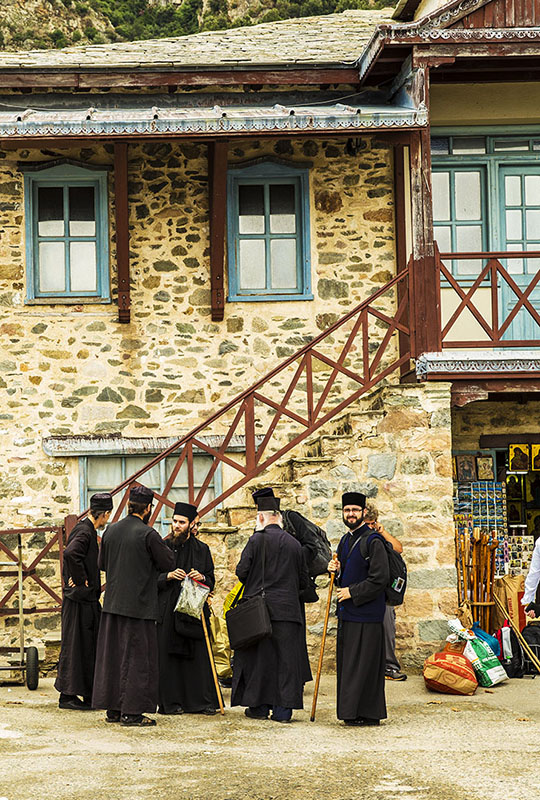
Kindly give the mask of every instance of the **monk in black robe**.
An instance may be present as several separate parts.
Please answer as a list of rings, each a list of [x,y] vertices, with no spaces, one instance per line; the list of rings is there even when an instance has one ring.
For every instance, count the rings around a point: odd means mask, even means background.
[[[174,611],[186,576],[204,584],[213,590],[215,584],[214,565],[209,547],[195,537],[200,523],[196,506],[180,502],[175,505],[173,516],[171,537],[165,541],[174,555],[175,562],[172,570],[160,574],[158,581],[159,603],[158,643],[159,649],[159,714],[199,713],[213,716],[219,706],[201,621],[191,616]],[[203,611],[208,622],[210,613],[206,603]]]
[[[262,496],[258,501],[258,529],[248,541],[236,570],[237,577],[245,584],[244,598],[259,594],[264,585],[266,601],[272,623],[272,635],[247,648],[236,650],[234,655],[231,705],[244,705],[246,717],[265,720],[272,710],[272,721],[290,723],[293,709],[302,708],[305,660],[305,641],[300,596],[309,579],[299,543],[281,527],[282,518],[279,512],[279,498]]]
[[[98,541],[96,531],[107,524],[113,505],[112,496],[107,493],[97,493],[90,498],[90,510],[87,517],[79,521],[71,531],[63,556],[62,640],[55,687],[60,693],[59,708],[74,710],[90,710],[92,694],[97,641],[101,608],[99,601],[101,590],[98,562]]]
[[[303,621],[303,678],[304,683],[310,682],[312,678],[311,668],[309,660],[306,637],[307,633],[306,622],[305,604],[318,601],[315,582],[309,574],[308,566],[317,554],[317,549],[313,539],[306,535],[301,515],[293,511],[288,511],[288,518],[295,532],[284,529],[293,536],[300,543],[306,571],[308,572],[308,582],[301,592],[301,609]],[[251,494],[256,505],[260,497],[275,497],[272,487],[264,487]]]
[[[385,698],[385,644],[383,623],[386,605],[385,591],[389,578],[388,558],[384,540],[363,521],[365,511],[366,499],[362,493],[348,492],[342,496],[343,521],[349,529],[338,545],[337,559],[330,562],[328,567],[329,571],[338,573],[337,582],[338,586],[337,687],[337,716],[348,725],[377,725],[387,716]],[[367,543],[366,553],[367,558],[362,555],[362,539]]]
[[[128,516],[110,526],[103,536],[98,561],[100,568],[106,572],[106,587],[98,641],[92,707],[107,709],[107,722],[119,722],[127,726],[141,726],[156,725],[155,721],[143,714],[156,712],[158,696],[158,661],[156,623],[158,616],[158,574],[173,569],[174,561],[173,553],[157,532],[147,524],[151,513],[153,492],[144,486],[136,486],[129,491]]]

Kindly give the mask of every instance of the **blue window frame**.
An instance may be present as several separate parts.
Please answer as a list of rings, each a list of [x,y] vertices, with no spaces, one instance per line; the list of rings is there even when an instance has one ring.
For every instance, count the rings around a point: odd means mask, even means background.
[[[81,300],[85,298],[106,303],[110,300],[109,271],[107,180],[107,172],[64,164],[25,173],[25,190],[26,249],[27,269],[27,302]]]
[[[268,161],[263,163],[229,167],[228,178],[228,257],[229,301],[258,301],[312,299],[310,278],[309,217],[309,171],[305,169]]]
[[[88,507],[91,495],[101,491],[109,491],[148,463],[155,454],[150,453],[137,456],[83,456],[79,457],[80,503],[81,512]],[[141,482],[149,488],[162,494],[177,462],[177,457],[170,457],[161,461],[141,477]],[[188,482],[187,463],[184,462],[168,494],[168,499],[172,502],[188,502]],[[193,475],[196,492],[200,489],[212,463],[212,457],[204,454],[193,454]],[[217,467],[200,506],[202,507],[222,491],[221,468]],[[163,537],[169,533],[172,515],[172,509],[164,505],[154,526]],[[206,521],[216,520],[216,513],[215,509],[204,517]],[[115,511],[122,496],[121,492],[113,498]]]

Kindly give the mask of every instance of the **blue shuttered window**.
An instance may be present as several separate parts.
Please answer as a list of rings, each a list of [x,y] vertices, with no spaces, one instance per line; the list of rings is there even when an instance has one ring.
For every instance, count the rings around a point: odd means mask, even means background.
[[[110,301],[108,236],[107,173],[64,164],[25,174],[25,201],[27,280],[27,301],[95,299],[102,302]]]
[[[309,193],[308,170],[269,162],[243,167],[229,167],[228,182],[228,255],[229,301],[285,300],[312,299],[310,279],[309,244]]]

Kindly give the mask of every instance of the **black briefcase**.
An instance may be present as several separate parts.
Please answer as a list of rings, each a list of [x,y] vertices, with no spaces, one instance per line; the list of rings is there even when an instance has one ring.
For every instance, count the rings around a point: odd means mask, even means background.
[[[231,648],[235,650],[249,647],[264,638],[269,637],[272,633],[272,626],[266,602],[262,595],[256,595],[249,598],[240,600],[237,605],[229,610],[226,614],[226,621]]]

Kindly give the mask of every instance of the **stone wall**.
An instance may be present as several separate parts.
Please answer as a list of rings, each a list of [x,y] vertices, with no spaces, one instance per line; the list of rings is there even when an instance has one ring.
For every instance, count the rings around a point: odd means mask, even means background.
[[[409,571],[409,582],[404,605],[397,610],[397,649],[405,666],[417,669],[448,635],[446,620],[455,614],[457,603],[453,523],[450,413],[450,384],[428,384],[385,387],[353,406],[348,413],[330,425],[304,448],[304,453],[271,470],[265,478],[282,498],[282,507],[296,509],[326,529],[334,548],[344,532],[341,516],[341,493],[350,489],[362,490],[377,507],[384,526],[402,542]],[[241,549],[252,532],[255,513],[250,496],[251,489],[264,483],[260,481],[234,496],[241,505],[229,508],[227,521],[236,527],[231,533],[223,534],[208,529],[201,534],[212,549],[217,567],[218,585],[215,606],[220,607],[223,596],[235,584],[234,569]],[[306,606],[311,664],[316,664],[327,594],[327,578],[320,577],[320,603]],[[332,614],[326,656],[326,669],[332,669],[335,646],[336,620]]]
[[[452,428],[453,450],[479,450],[480,435],[511,434],[517,434],[535,433],[539,430],[537,421],[540,416],[540,401],[502,401],[477,401],[452,411]]]
[[[61,522],[66,514],[80,510],[78,458],[46,456],[41,443],[47,436],[181,436],[389,280],[395,271],[391,148],[365,136],[355,157],[345,153],[345,139],[314,139],[235,141],[230,150],[231,163],[271,155],[294,162],[310,162],[311,268],[314,301],[227,303],[223,323],[213,323],[210,318],[207,160],[205,146],[193,142],[130,145],[129,173],[132,322],[126,326],[117,323],[114,226],[113,174],[110,178],[110,216],[112,304],[26,305],[23,179],[18,162],[47,162],[61,157],[112,167],[113,153],[109,144],[86,148],[0,151],[0,337],[0,427],[4,456],[0,470],[3,513],[0,528],[17,528]],[[57,637],[57,618],[31,616],[27,626],[40,639]],[[56,586],[59,582],[57,555],[52,554],[41,565]],[[28,604],[44,602],[37,585],[27,579]],[[374,322],[369,343],[372,351],[385,333],[383,325]],[[231,567],[242,542],[226,538]],[[40,543],[30,535],[26,563],[39,552]],[[343,341],[350,327],[328,344],[327,355]],[[350,381],[339,378],[333,391],[337,397]],[[12,639],[14,619],[1,622]],[[353,369],[361,354],[353,348],[349,363]],[[396,297],[390,296],[380,306],[391,311]],[[391,341],[387,355],[395,353],[395,341]],[[224,485],[231,478],[224,469]]]

